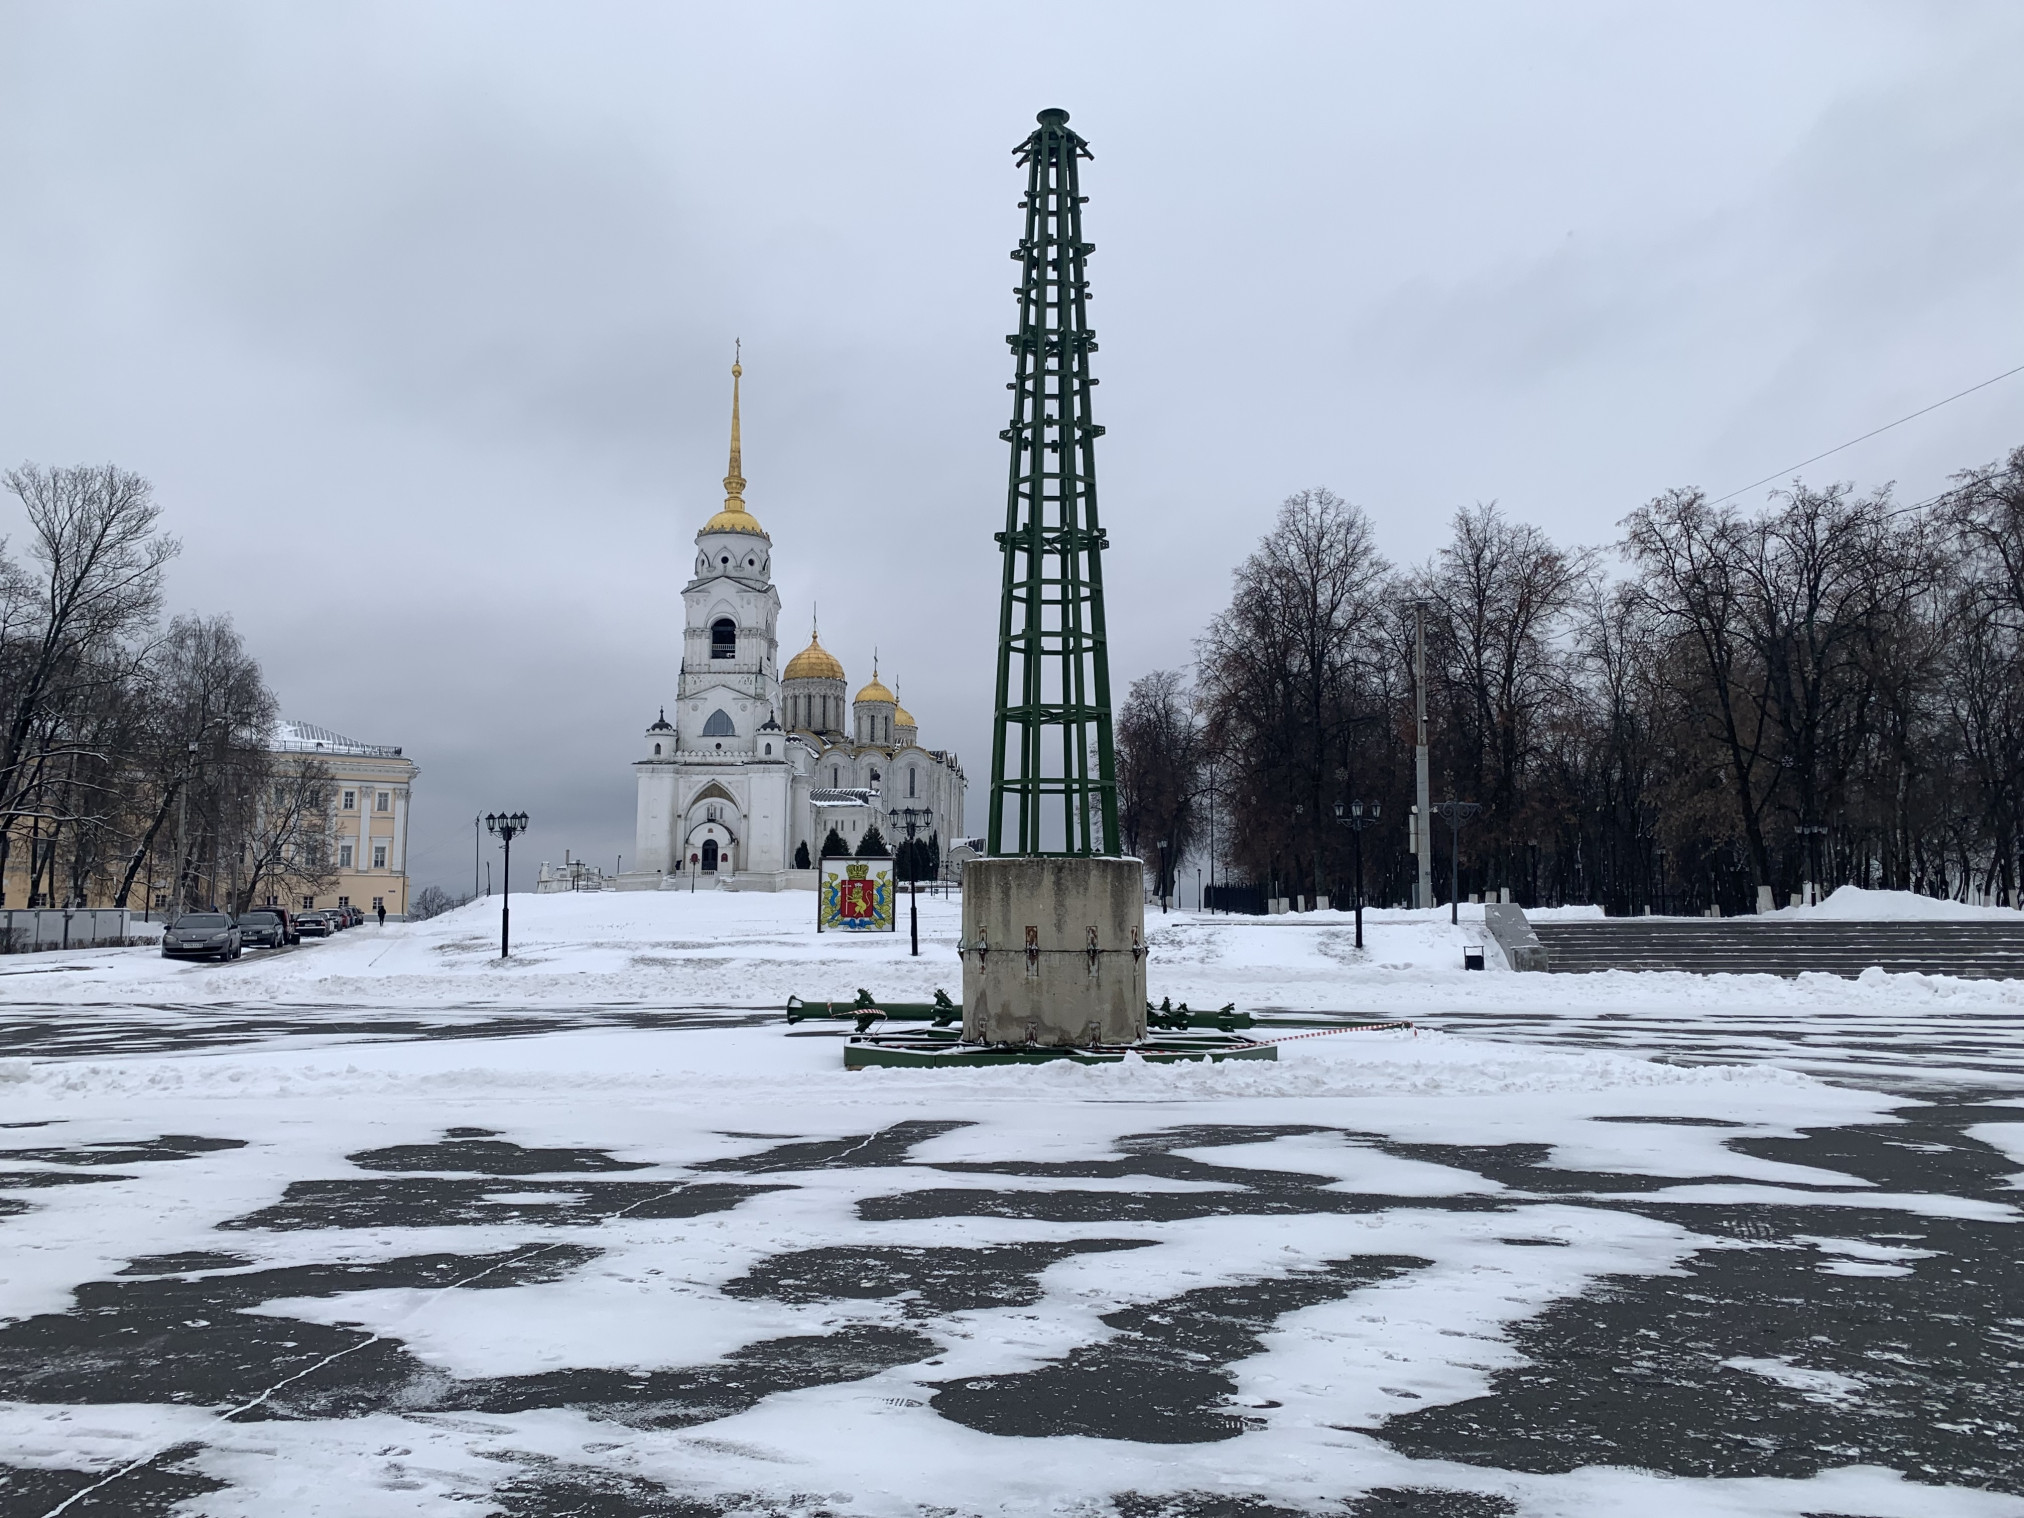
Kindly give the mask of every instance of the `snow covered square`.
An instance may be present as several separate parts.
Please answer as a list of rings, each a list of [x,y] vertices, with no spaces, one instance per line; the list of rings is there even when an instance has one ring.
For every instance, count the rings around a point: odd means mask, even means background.
[[[2015,1233],[2024,1156],[2024,984],[1914,976],[1523,975],[1458,968],[1481,922],[1373,911],[1358,955],[1347,915],[1152,918],[1151,993],[1200,1006],[1371,1012],[1416,1028],[1288,1039],[1276,1064],[844,1073],[836,1026],[784,1023],[787,995],[921,999],[958,984],[956,902],[922,899],[922,945],[814,934],[808,893],[661,892],[516,898],[514,958],[497,959],[497,912],[483,905],[221,965],[166,962],[146,948],[8,957],[0,1106],[0,1513],[274,1515],[822,1514],[1345,1515],[1833,1514],[1912,1518],[2024,1514],[2024,1298]]]

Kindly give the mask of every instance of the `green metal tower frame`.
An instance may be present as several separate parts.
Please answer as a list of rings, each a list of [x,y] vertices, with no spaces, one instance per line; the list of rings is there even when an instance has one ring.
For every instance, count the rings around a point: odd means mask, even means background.
[[[1007,338],[1015,359],[1013,420],[999,436],[1011,445],[1006,526],[995,538],[1002,547],[1003,572],[987,848],[988,855],[1118,856],[1121,851],[1101,567],[1106,538],[1097,514],[1094,443],[1105,431],[1091,419],[1090,355],[1098,348],[1087,318],[1086,260],[1094,245],[1083,240],[1078,161],[1094,156],[1061,109],[1040,111],[1037,128],[1015,151],[1028,173],[1024,236],[1010,257],[1022,263],[1019,330]]]

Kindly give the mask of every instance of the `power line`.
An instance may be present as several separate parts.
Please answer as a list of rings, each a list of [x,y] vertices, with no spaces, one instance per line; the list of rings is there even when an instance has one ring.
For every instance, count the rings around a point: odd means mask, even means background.
[[[1889,423],[1793,465],[1780,469],[1765,477],[1717,498],[1708,504],[1718,505],[1765,484],[1788,476],[1795,471],[1897,427],[2000,381],[2024,371],[2024,364],[2015,367]]]

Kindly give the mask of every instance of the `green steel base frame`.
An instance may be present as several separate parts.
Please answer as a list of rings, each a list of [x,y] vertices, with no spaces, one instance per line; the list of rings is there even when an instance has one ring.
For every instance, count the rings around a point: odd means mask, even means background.
[[[1237,1059],[1277,1061],[1276,1046],[1226,1034],[1170,1034],[1130,1045],[1081,1047],[965,1044],[959,1036],[930,1029],[900,1034],[852,1036],[843,1053],[846,1070],[880,1067],[913,1069],[1042,1064],[1065,1061],[1081,1064],[1117,1064],[1133,1053],[1147,1063],[1214,1062]]]

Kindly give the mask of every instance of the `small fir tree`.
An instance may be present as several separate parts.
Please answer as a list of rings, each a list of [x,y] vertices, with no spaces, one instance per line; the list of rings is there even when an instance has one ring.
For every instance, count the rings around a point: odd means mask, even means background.
[[[823,858],[850,857],[851,849],[833,825],[829,830],[823,843],[821,852]]]
[[[867,829],[856,850],[856,856],[860,858],[877,857],[886,857],[890,852],[876,824],[871,824]]]

